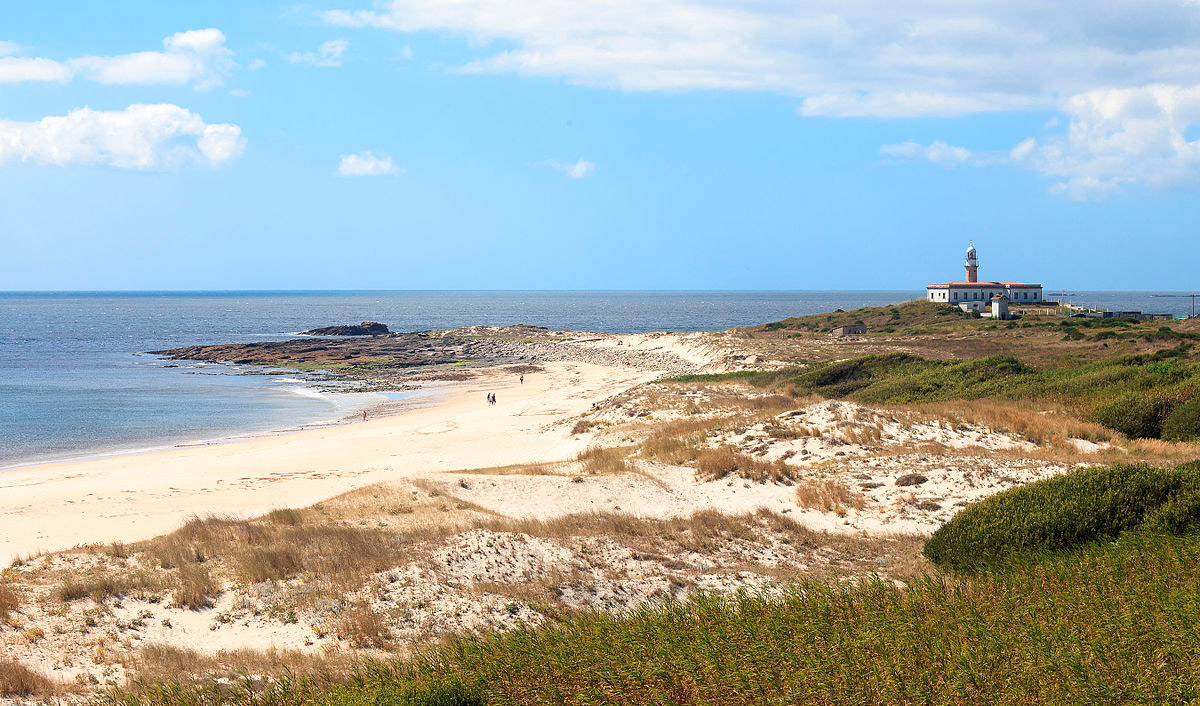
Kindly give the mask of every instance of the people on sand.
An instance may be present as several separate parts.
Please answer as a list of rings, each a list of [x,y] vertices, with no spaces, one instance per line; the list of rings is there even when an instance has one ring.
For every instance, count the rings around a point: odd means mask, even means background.
[[[364,421],[364,423],[367,419],[367,414],[366,410],[363,410],[362,413],[362,421]]]
[[[521,384],[523,384],[524,377],[523,374],[521,374],[519,379]]]

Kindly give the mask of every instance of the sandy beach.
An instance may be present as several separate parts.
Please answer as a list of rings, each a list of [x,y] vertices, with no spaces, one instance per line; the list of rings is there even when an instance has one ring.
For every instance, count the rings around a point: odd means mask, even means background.
[[[256,516],[273,508],[303,506],[363,485],[440,471],[559,460],[572,457],[586,442],[571,436],[567,420],[614,393],[657,376],[656,371],[577,362],[544,362],[544,372],[527,375],[523,385],[515,374],[495,372],[467,382],[447,383],[432,402],[394,416],[280,435],[22,467],[0,472],[0,563],[6,565],[15,557],[88,543],[146,539],[174,529],[194,515]],[[485,396],[495,392],[499,404],[487,406]]]

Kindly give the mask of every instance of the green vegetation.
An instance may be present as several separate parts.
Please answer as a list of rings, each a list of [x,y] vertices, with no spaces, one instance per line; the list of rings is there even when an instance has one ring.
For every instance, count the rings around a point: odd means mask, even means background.
[[[935,532],[924,548],[926,556],[940,565],[958,569],[973,569],[989,566],[1012,555],[1064,550],[1092,540],[1116,538],[1126,531],[1144,527],[1179,533],[1191,529],[1200,519],[1200,463],[1189,463],[1170,470],[1139,465],[1126,465],[1086,469],[1005,491],[968,507]]]
[[[453,641],[407,662],[365,665],[351,681],[337,684],[314,680],[284,680],[259,693],[250,684],[203,690],[167,685],[148,688],[140,697],[112,693],[109,700],[126,704],[328,704],[332,706],[398,705],[655,704],[1069,704],[1188,703],[1200,697],[1200,602],[1200,544],[1191,539],[1133,533],[1113,543],[1099,543],[959,579],[929,577],[902,589],[882,580],[849,585],[804,584],[775,601],[761,596],[714,597],[644,609],[627,616],[587,613],[548,627]]]
[[[878,404],[908,404],[985,398],[1043,400],[1077,410],[1083,416],[1135,438],[1161,438],[1170,418],[1171,440],[1186,441],[1200,439],[1200,422],[1196,421],[1194,400],[1200,399],[1200,362],[1192,353],[1191,343],[1150,354],[1117,357],[1090,363],[1068,363],[1052,368],[1033,368],[1008,355],[951,360],[931,360],[905,353],[878,354],[801,369],[765,373],[746,377],[751,383],[765,387],[787,387],[795,394],[811,394]]]
[[[663,382],[693,383],[698,382],[708,383],[715,382],[722,382],[754,378],[762,373],[750,370],[735,371],[722,373],[691,374],[665,378]]]
[[[1186,441],[1200,439],[1200,396],[1179,405],[1165,417],[1162,426],[1162,439],[1169,441]]]
[[[866,325],[871,332],[883,327],[903,327],[926,326],[958,322],[979,321],[978,317],[972,312],[964,312],[957,307],[921,300],[914,300],[895,305],[862,308],[853,310],[789,318],[763,325],[761,330],[770,331],[792,330],[814,332],[827,332],[837,327],[849,325]]]

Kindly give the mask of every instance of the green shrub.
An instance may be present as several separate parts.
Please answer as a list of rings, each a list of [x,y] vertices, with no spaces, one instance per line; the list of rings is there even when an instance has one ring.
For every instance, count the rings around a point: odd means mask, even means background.
[[[1162,425],[1161,438],[1168,441],[1195,441],[1200,440],[1200,396],[1178,406],[1166,416]]]
[[[1087,541],[1116,538],[1123,532],[1146,524],[1174,532],[1191,526],[1200,511],[1200,466],[1194,464],[1165,470],[1142,465],[1123,465],[1082,470],[1005,491],[966,508],[934,533],[924,548],[925,555],[939,565],[962,569],[977,569],[1013,554],[1062,550]]]
[[[1167,399],[1160,395],[1137,392],[1129,392],[1098,408],[1089,416],[1089,420],[1117,430],[1131,438],[1160,438],[1164,421],[1170,411],[1170,405]]]

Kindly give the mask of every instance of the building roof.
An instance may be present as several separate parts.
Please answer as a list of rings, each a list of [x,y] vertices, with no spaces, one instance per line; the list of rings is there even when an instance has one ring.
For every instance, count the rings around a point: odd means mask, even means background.
[[[1040,287],[1043,285],[1019,282],[998,282],[994,281],[988,282],[963,282],[951,282],[931,284],[927,285],[927,288],[934,287],[975,287],[979,288],[990,287],[1005,287],[1009,286],[1020,287]]]
[[[1008,300],[1007,296],[1002,294],[997,294],[997,295],[992,296],[991,301],[997,301]]]

